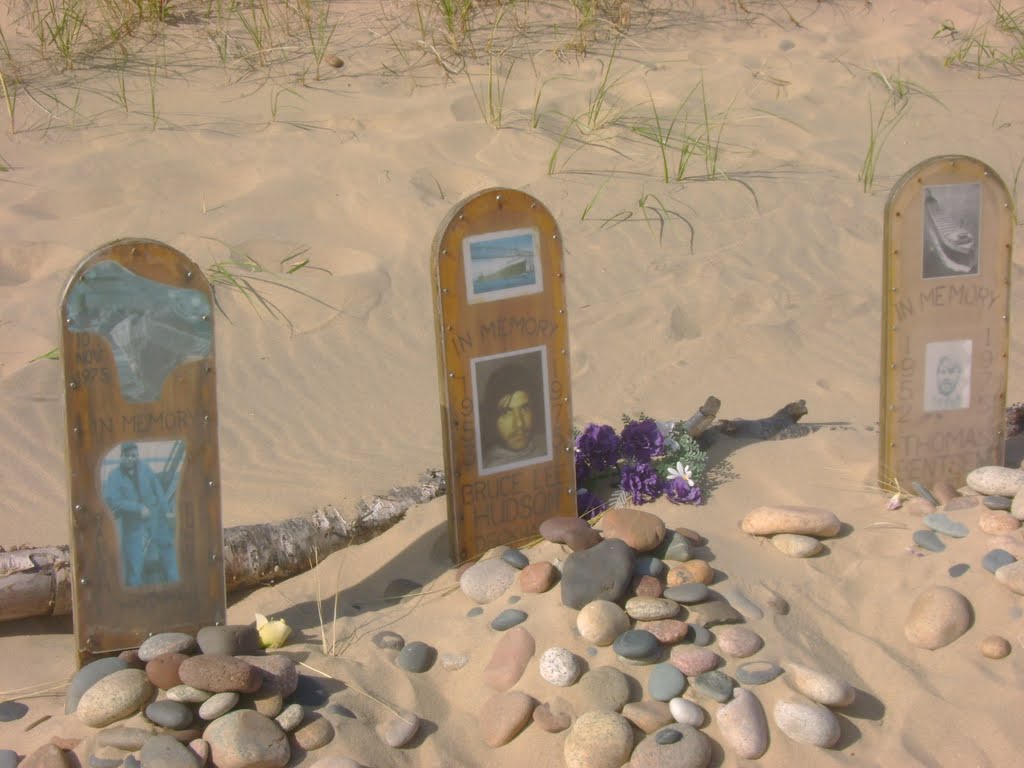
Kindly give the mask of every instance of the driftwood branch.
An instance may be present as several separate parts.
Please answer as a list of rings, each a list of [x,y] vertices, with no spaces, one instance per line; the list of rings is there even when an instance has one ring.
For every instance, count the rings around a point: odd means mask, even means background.
[[[310,518],[294,518],[277,523],[229,527],[224,530],[224,560],[227,591],[234,591],[275,581],[311,569],[317,560],[348,545],[369,539],[397,523],[411,507],[427,502],[445,493],[444,471],[428,469],[417,486],[394,487],[389,494],[362,499],[347,515],[332,506],[317,509]],[[25,547],[8,551],[0,550],[0,621],[38,616],[70,614],[72,610],[71,584],[72,574],[69,546],[37,548]]]

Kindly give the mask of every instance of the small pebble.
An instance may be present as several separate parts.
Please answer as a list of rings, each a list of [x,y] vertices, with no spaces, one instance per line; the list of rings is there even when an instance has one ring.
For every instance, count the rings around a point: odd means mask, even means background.
[[[954,538],[963,538],[967,536],[969,532],[967,526],[962,523],[953,520],[944,513],[934,513],[923,516],[922,522],[930,528],[938,532]]]
[[[941,503],[931,492],[928,488],[918,481],[913,481],[912,486],[916,493],[934,506],[938,507]]]
[[[288,706],[278,715],[274,719],[283,731],[287,733],[296,729],[303,721],[305,714],[304,708],[301,705],[293,703]]]
[[[1007,511],[1011,508],[1012,502],[1012,498],[1001,496],[996,496],[991,495],[982,497],[982,502],[987,509],[996,510]]]
[[[698,624],[690,624],[690,638],[693,645],[704,647],[711,645],[714,639],[709,630],[703,626]]]
[[[673,744],[679,741],[683,738],[682,732],[671,728],[665,728],[657,732],[655,739],[658,744],[663,746]]]
[[[415,736],[420,724],[420,720],[415,714],[408,712],[403,712],[399,715],[395,715],[377,727],[377,733],[388,746],[395,748],[403,747]]]
[[[550,684],[561,687],[571,686],[579,679],[582,669],[578,659],[571,651],[561,647],[552,647],[544,652],[539,661],[539,671],[542,678]]]
[[[945,544],[941,541],[935,531],[928,529],[915,531],[912,536],[913,543],[929,552],[941,552],[946,548]]]
[[[430,646],[418,640],[405,645],[396,657],[394,662],[401,668],[414,673],[424,672],[431,667],[436,656],[436,651]]]
[[[1016,562],[1016,558],[1004,549],[993,549],[986,553],[982,560],[982,567],[988,572],[993,573],[1003,566],[1011,563]]]
[[[483,614],[484,610],[481,606],[477,606],[468,610],[466,614],[467,618],[472,618]]]
[[[669,701],[670,712],[677,723],[691,726],[695,728],[700,728],[704,723],[706,719],[706,712],[696,703],[684,698],[676,697]]]
[[[626,630],[612,644],[613,651],[619,656],[632,661],[649,661],[660,651],[660,643],[654,635],[644,630]]]
[[[344,61],[339,57],[335,54],[330,54],[326,56],[325,61],[330,67],[338,69],[344,67]]]
[[[239,700],[239,694],[234,692],[224,692],[213,695],[199,706],[198,714],[201,719],[209,721],[221,716],[225,714],[235,707]]]
[[[666,588],[662,596],[684,605],[688,605],[705,602],[710,596],[710,591],[706,585],[701,583],[690,583]]]
[[[526,613],[517,609],[505,609],[490,622],[490,627],[497,631],[504,631],[520,624],[524,622],[528,617]]]
[[[760,685],[765,684],[777,678],[783,671],[781,667],[773,663],[765,661],[751,661],[738,666],[735,673],[737,681],[743,685]]]
[[[724,673],[718,670],[701,673],[693,681],[693,688],[700,693],[720,703],[725,703],[733,696],[734,682]]]
[[[469,656],[465,654],[458,654],[446,653],[441,656],[441,662],[442,668],[448,671],[456,671],[462,669],[469,661]]]
[[[517,603],[522,599],[520,595],[511,595],[507,600],[507,604],[513,605]]]
[[[8,722],[15,721],[22,718],[28,711],[28,707],[24,703],[16,701],[8,701],[0,703],[0,722]]]
[[[682,694],[687,686],[687,678],[677,667],[669,663],[662,663],[654,666],[651,670],[648,681],[648,691],[652,699],[656,701],[668,702]]]
[[[401,651],[405,644],[404,638],[396,632],[385,630],[377,633],[373,636],[372,641],[377,648]],[[482,608],[478,607],[471,610],[483,612]]]
[[[164,699],[150,704],[145,708],[145,716],[155,724],[174,730],[181,730],[190,725],[193,719],[193,712],[188,706],[182,703]]]
[[[1011,651],[1011,645],[1007,639],[998,635],[992,635],[985,638],[982,642],[980,646],[981,653],[986,657],[992,659],[1002,659],[1009,655]]]
[[[510,548],[501,553],[501,559],[518,570],[522,570],[529,565],[529,559],[519,550],[514,548]]]
[[[958,578],[967,572],[970,567],[968,564],[960,563],[949,567],[948,574],[953,578]]]
[[[634,573],[638,575],[648,575],[656,578],[662,575],[666,569],[664,562],[659,558],[648,555],[637,557],[634,567]]]

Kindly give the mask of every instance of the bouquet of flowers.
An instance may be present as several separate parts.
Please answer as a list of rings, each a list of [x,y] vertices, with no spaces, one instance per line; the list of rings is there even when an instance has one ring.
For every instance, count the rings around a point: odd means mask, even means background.
[[[707,464],[707,455],[687,432],[682,422],[659,422],[643,416],[635,420],[624,416],[622,430],[618,435],[610,425],[590,424],[577,435],[575,442],[575,460],[578,514],[582,517],[592,517],[608,506],[640,505],[665,495],[672,502],[682,504],[701,504],[702,498],[699,483],[703,481]],[[607,502],[601,499],[595,488],[604,484],[616,487]]]

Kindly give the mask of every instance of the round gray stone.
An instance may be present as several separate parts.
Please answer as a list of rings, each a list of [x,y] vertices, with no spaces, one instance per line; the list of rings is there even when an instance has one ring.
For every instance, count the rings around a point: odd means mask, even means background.
[[[672,560],[681,562],[685,562],[692,559],[693,543],[684,536],[673,530],[668,530],[658,547],[650,554],[663,560]]]
[[[165,699],[149,704],[145,709],[145,715],[147,719],[160,726],[174,730],[182,730],[191,724],[194,716],[191,708],[180,702]]]
[[[568,556],[564,565],[560,584],[562,605],[578,610],[594,600],[605,600],[618,603],[626,594],[632,581],[635,558],[634,552],[622,539],[606,539],[588,549],[574,552]]]
[[[926,550],[933,552],[941,552],[946,548],[945,544],[940,540],[936,532],[930,529],[915,531],[912,536],[914,544]]]
[[[484,609],[480,606],[476,606],[468,610],[466,614],[467,618],[473,618],[480,615],[484,613]]]
[[[613,642],[612,649],[617,655],[630,660],[643,661],[651,659],[660,652],[660,643],[654,635],[644,630],[632,629],[623,633]]]
[[[953,520],[943,513],[934,513],[923,516],[922,521],[925,525],[934,530],[954,538],[963,538],[967,536],[969,532],[967,526],[962,523]]]
[[[373,644],[378,648],[399,651],[404,647],[405,641],[403,637],[397,633],[389,630],[384,630],[375,634],[372,639]],[[472,609],[482,612],[482,608],[478,608]]]
[[[656,578],[661,576],[665,572],[666,567],[663,561],[659,558],[648,555],[645,555],[637,558],[634,567],[634,573],[637,575],[648,575]]]
[[[259,634],[254,625],[215,625],[201,628],[196,636],[196,641],[201,652],[205,654],[217,654],[232,655],[256,654],[263,650]]]
[[[1010,511],[1012,504],[1012,499],[1004,496],[990,496],[992,495],[983,497],[982,501],[985,507],[993,510]]]
[[[780,676],[783,671],[781,667],[773,663],[765,661],[754,661],[741,664],[737,667],[735,674],[737,681],[743,685],[760,685],[768,683]]]
[[[683,737],[682,733],[675,729],[671,728],[664,728],[656,732],[655,739],[658,744],[664,746],[674,744],[681,740]]]
[[[703,695],[720,703],[725,703],[732,697],[734,686],[732,679],[718,669],[699,674],[693,681],[693,688]]]
[[[666,588],[663,593],[663,597],[685,605],[697,604],[707,601],[710,597],[710,591],[706,584],[699,583],[690,583]]]
[[[648,692],[653,700],[667,702],[683,693],[687,686],[687,678],[683,673],[670,663],[661,663],[652,667],[648,680]]]
[[[529,564],[529,560],[519,549],[509,548],[502,553],[501,558],[502,560],[517,570],[522,570]]]
[[[993,549],[986,553],[982,560],[982,565],[985,570],[994,574],[997,569],[1017,561],[1015,557],[1004,549]]]
[[[180,653],[188,655],[196,651],[198,646],[194,637],[185,633],[167,632],[154,635],[143,642],[138,650],[139,660],[146,662],[166,653]]]
[[[713,636],[707,628],[698,624],[690,624],[690,632],[687,638],[692,644],[703,647],[711,645],[714,640]]]
[[[522,623],[529,617],[523,610],[509,608],[504,610],[490,622],[490,627],[497,631],[504,631]]]
[[[18,754],[16,751],[9,749],[0,749],[0,768],[16,768],[18,761]]]
[[[397,665],[408,672],[419,673],[428,670],[432,665],[436,656],[436,650],[425,643],[418,641],[406,644],[395,660]]]

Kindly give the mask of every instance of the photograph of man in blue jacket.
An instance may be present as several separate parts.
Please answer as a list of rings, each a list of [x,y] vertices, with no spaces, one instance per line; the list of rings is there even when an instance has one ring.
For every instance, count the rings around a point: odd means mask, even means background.
[[[103,484],[103,498],[120,527],[122,571],[125,586],[130,587],[179,581],[174,527],[170,518],[171,511],[170,500],[173,496],[177,478],[170,478],[166,487],[152,470],[140,458],[138,445],[132,441],[120,445],[120,463],[110,473]]]

